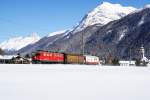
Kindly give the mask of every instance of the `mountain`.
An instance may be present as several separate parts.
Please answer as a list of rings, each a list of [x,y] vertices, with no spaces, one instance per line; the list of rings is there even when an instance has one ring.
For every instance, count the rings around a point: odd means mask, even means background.
[[[113,57],[117,57],[123,59],[135,58],[139,58],[139,47],[140,49],[141,45],[144,45],[146,51],[146,55],[149,59],[150,57],[150,52],[149,54],[150,48],[149,50],[150,46],[150,7],[146,6],[145,8],[132,13],[125,17],[119,20],[114,21],[102,27],[98,27],[100,28],[95,32],[92,35],[86,42],[85,45],[85,49],[87,53],[93,53],[90,51],[93,51],[98,55],[102,57],[110,55]]]
[[[130,56],[132,60],[134,58],[139,58],[139,49],[143,44],[144,46],[146,51],[146,55],[149,59],[150,57],[150,31],[150,6],[146,6],[142,9],[140,9],[135,11],[120,19],[116,20],[110,22],[105,25],[101,26],[101,24],[97,24],[89,26],[81,31],[79,31],[74,34],[71,32],[67,35],[67,39],[66,36],[62,37],[48,46],[49,50],[54,51],[58,51],[70,53],[74,53],[81,54],[83,51],[83,47],[84,49],[84,54],[89,54],[96,55],[100,57],[116,57],[121,59],[125,59],[129,60]]]
[[[51,32],[48,36],[44,37],[36,43],[32,45],[28,45],[28,46],[19,50],[19,52],[24,53],[29,53],[35,50],[44,49],[54,51],[59,51],[63,52],[67,51],[67,50],[72,43],[72,41],[74,41],[73,43],[76,43],[76,48],[80,44],[79,41],[82,36],[82,32],[87,32],[87,34],[85,34],[84,38],[87,38],[91,36],[93,32],[95,32],[99,26],[101,27],[112,21],[117,20],[123,17],[136,10],[136,8],[130,7],[124,7],[119,4],[113,4],[106,2],[104,2],[101,4],[93,10],[87,14],[77,26],[69,30],[65,31],[60,31],[52,33]],[[97,26],[94,26],[95,25]],[[93,26],[95,27],[92,27]]]
[[[25,54],[33,52],[37,50],[50,50],[48,49],[49,45],[53,44],[53,43],[65,35],[70,31],[68,30],[62,30],[64,31],[59,31],[51,33],[50,33],[46,36],[42,38],[38,41],[36,43],[27,45],[26,47],[22,48],[18,51],[16,52],[19,52],[23,54]]]
[[[67,34],[56,41],[53,44],[49,45],[48,49],[52,51],[60,51],[61,49],[61,52],[80,53],[81,53],[82,46],[81,45],[83,41],[82,40],[82,35],[84,35],[84,42],[86,42],[88,38],[90,38],[92,34],[94,34],[99,28],[104,26],[110,22],[116,20],[117,20],[126,16],[130,13],[135,11],[136,9],[137,8],[129,7],[124,7],[119,4],[112,4],[107,2],[103,2],[102,4],[97,7],[85,16],[78,26],[73,29]]]
[[[100,57],[106,57],[104,58],[111,57],[116,57],[121,59],[125,59],[129,60],[130,56],[132,60],[134,58],[139,58],[139,49],[143,44],[144,46],[146,51],[146,55],[149,59],[150,57],[150,10],[150,6],[146,6],[142,9],[139,9],[120,19],[112,21],[105,25],[101,26],[101,24],[99,25],[95,25],[89,26],[83,30],[74,34],[69,33],[68,35],[70,35],[69,38],[61,37],[63,38],[59,39],[49,46],[49,50],[54,51],[60,51],[70,53],[76,53],[81,54],[83,51],[83,47],[84,49],[84,54],[89,54],[96,55]]]
[[[36,33],[32,33],[31,36],[24,37],[20,37],[12,38],[8,40],[1,43],[0,44],[0,48],[1,48],[7,52],[11,51],[12,53],[12,51],[16,51],[24,47],[25,47],[30,44],[33,44],[39,40],[40,38]]]
[[[87,27],[90,26],[97,24],[101,26],[104,25],[105,25],[110,22],[116,20],[117,20],[123,17],[136,10],[136,8],[130,7],[123,7],[122,5],[118,4],[112,4],[108,2],[103,2],[103,3],[99,5],[94,9],[86,15],[85,16],[80,23],[75,29],[74,31],[76,32],[81,31]]]

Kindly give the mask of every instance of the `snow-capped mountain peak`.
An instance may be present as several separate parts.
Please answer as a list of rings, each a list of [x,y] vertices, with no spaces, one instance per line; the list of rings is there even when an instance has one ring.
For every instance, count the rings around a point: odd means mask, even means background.
[[[38,41],[40,38],[37,34],[38,33],[33,33],[29,36],[25,37],[18,37],[12,38],[1,43],[0,44],[0,48],[4,49],[2,50],[11,51],[16,51],[30,44],[32,44]]]
[[[118,4],[113,4],[108,2],[104,2],[98,6],[93,10],[87,14],[79,24],[75,30],[75,32],[80,31],[81,31],[85,28],[92,25],[99,24],[104,25],[112,21],[117,20],[123,17],[136,10],[136,8],[130,7],[123,7],[122,5]]]

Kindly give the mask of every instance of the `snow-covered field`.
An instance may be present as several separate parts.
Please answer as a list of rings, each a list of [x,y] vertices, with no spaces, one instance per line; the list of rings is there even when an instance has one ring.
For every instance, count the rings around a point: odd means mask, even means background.
[[[75,65],[0,65],[0,100],[150,100],[150,67],[125,67],[105,66],[97,66]]]

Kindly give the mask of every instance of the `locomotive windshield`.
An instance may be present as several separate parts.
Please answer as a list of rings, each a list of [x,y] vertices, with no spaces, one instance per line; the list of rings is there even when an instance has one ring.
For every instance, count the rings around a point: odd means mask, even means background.
[[[41,54],[39,53],[34,52],[33,54],[32,52],[32,57],[37,56],[39,56]]]

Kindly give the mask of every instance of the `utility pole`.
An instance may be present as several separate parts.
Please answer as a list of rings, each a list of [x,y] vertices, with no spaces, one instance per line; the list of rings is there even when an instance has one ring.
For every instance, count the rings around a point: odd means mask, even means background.
[[[82,53],[84,56],[84,36],[82,31]]]
[[[129,52],[130,54],[129,53],[130,57],[130,65],[131,63],[131,47],[128,48],[130,48]]]

